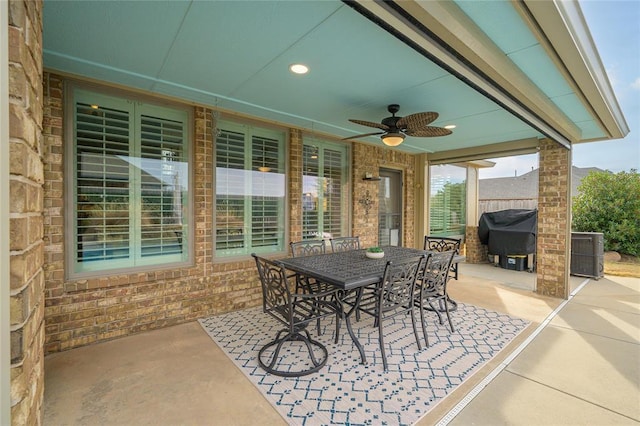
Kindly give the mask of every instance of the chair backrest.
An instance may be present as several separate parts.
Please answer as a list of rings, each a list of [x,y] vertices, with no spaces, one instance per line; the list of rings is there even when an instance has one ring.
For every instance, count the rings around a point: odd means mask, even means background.
[[[409,307],[413,305],[414,291],[416,280],[423,270],[427,257],[427,253],[426,255],[405,258],[395,261],[388,261],[385,268],[383,279],[380,284],[380,291],[378,295],[378,308],[381,313],[395,310],[401,307]]]
[[[423,249],[427,251],[442,252],[455,251],[456,255],[460,253],[461,239],[448,237],[441,237],[425,236]]]
[[[330,239],[331,246],[333,252],[340,252],[360,249],[360,241],[358,236],[354,237],[339,237]]]
[[[251,253],[255,260],[262,287],[263,299],[263,311],[271,315],[284,324],[289,325],[292,323],[293,310],[291,293],[284,266],[278,262],[273,261],[256,255]]]
[[[290,246],[293,257],[300,257],[325,253],[325,241],[321,239],[315,240],[305,240],[297,242],[291,242]]]
[[[441,252],[433,252],[426,262],[423,273],[421,275],[421,290],[423,295],[438,294],[443,295],[446,291],[446,286],[453,259],[456,253],[453,249],[449,251]]]

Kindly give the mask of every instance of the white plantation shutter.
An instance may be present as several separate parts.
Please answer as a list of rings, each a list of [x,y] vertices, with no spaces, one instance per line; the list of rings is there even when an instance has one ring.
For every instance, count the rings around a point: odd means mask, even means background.
[[[345,190],[348,180],[347,155],[347,146],[314,140],[303,143],[303,239],[326,238],[348,236],[348,198]]]
[[[321,205],[323,204],[324,194],[322,187],[323,180],[320,177],[319,162],[319,149],[317,145],[308,145],[304,144],[303,149],[303,239],[307,239],[322,238],[322,233],[323,223],[321,220]]]
[[[335,237],[346,236],[346,210],[343,201],[345,200],[343,192],[346,175],[345,173],[346,151],[342,151],[325,148],[323,151],[324,175],[326,184],[324,188],[325,190],[325,201],[323,214],[324,218],[323,222],[324,226],[323,231],[330,234]]]
[[[216,141],[216,250],[224,252],[232,252],[236,250],[242,250],[244,246],[245,224],[245,199],[244,195],[245,183],[245,176],[243,172],[245,164],[244,134],[221,129]]]
[[[268,186],[272,183],[268,176],[273,173],[285,174],[282,168],[280,142],[279,140],[255,136],[252,139],[252,176],[255,176],[251,202],[251,244],[252,248],[265,247],[282,247],[279,232],[283,227],[279,217],[283,210],[280,204],[281,198],[271,195]]]
[[[130,166],[128,162],[121,159],[130,157],[129,141],[132,123],[130,105],[123,101],[115,108],[96,108],[97,104],[77,102],[75,107],[76,129],[76,182],[75,213],[77,252],[77,262],[82,263],[130,258],[130,238],[131,224],[130,211]]]
[[[74,93],[74,146],[72,219],[74,224],[73,271],[77,274],[188,261],[187,238],[188,225],[184,208],[188,203],[187,113],[133,102],[77,89]]]
[[[219,122],[218,127],[218,135],[216,139],[216,234],[216,254],[220,256],[245,255],[253,252],[262,253],[284,251],[285,172],[284,163],[284,135],[279,132],[231,123]]]
[[[141,256],[154,256],[181,253],[183,249],[183,228],[184,220],[183,215],[184,197],[181,187],[183,172],[180,165],[186,163],[183,146],[183,137],[186,125],[182,122],[143,114],[141,118],[141,157],[143,165],[140,169],[141,191],[141,222],[140,226],[141,240]]]

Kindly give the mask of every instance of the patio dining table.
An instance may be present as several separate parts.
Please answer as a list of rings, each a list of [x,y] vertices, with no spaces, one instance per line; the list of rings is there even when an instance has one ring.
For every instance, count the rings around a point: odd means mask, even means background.
[[[350,309],[345,309],[345,300],[353,292],[361,291],[365,287],[377,283],[382,280],[387,262],[413,256],[419,256],[425,254],[425,250],[396,246],[387,246],[383,248],[385,254],[383,258],[377,259],[367,258],[365,249],[282,259],[280,261],[288,270],[331,284],[337,287],[342,308],[342,315],[346,323],[349,334],[360,354],[363,365],[367,363],[363,348],[352,328],[350,319],[352,314],[357,310],[357,306],[349,304]]]

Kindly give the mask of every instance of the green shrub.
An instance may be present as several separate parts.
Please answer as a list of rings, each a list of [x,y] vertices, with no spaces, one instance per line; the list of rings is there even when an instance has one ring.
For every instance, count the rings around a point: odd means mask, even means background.
[[[579,187],[580,194],[573,199],[573,207],[572,230],[579,232],[600,232],[604,234],[604,247],[606,251],[615,251],[625,254],[636,256],[640,256],[640,175],[634,168],[628,172],[620,172],[616,174],[608,172],[592,172],[583,179]]]

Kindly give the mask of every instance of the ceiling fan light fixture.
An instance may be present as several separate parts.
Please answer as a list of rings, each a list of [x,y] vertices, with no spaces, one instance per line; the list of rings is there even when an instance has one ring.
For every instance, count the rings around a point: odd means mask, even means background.
[[[394,147],[399,145],[404,141],[404,137],[406,137],[401,133],[391,132],[386,134],[381,137],[382,140],[385,145]]]
[[[450,125],[445,125],[444,128],[447,129],[451,130],[457,127],[456,126],[455,124],[448,124]]]

